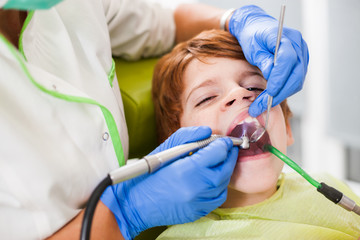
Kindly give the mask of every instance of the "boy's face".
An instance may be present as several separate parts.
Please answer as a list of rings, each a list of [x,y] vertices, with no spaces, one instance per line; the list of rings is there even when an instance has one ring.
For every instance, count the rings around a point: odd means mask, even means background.
[[[190,62],[184,74],[184,90],[181,96],[182,101],[183,113],[180,119],[180,127],[205,125],[210,126],[214,134],[229,135],[236,125],[248,117],[248,109],[250,105],[254,100],[266,87],[266,81],[263,77],[259,69],[251,65],[244,60],[238,60],[227,58],[206,58],[205,63],[195,59]],[[232,192],[241,192],[247,194],[273,194],[276,190],[276,184],[283,167],[283,162],[268,152],[254,155],[246,156],[246,150],[240,150],[237,163],[232,176],[229,187],[229,195]],[[281,107],[279,105],[271,109],[267,131],[270,138],[271,144],[277,148],[282,152],[286,153],[286,148],[292,141],[291,131],[288,127],[288,133]],[[257,119],[263,126],[265,118],[261,115]]]

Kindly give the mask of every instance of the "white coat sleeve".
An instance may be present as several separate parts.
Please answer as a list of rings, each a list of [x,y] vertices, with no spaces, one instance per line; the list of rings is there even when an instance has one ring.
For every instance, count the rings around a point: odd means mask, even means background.
[[[155,4],[150,2],[138,0],[103,0],[105,14],[108,25],[113,55],[120,56],[129,60],[136,60],[142,57],[147,57],[158,56],[170,50],[174,44],[175,38],[175,23],[173,15],[173,10],[162,8],[159,4]]]

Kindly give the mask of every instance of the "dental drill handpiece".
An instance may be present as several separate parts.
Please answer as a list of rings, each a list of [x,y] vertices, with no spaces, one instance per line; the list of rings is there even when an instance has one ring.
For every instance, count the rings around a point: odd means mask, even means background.
[[[146,156],[139,160],[134,163],[129,164],[119,168],[109,173],[113,185],[141,175],[147,173],[151,173],[164,166],[174,161],[179,157],[183,156],[190,155],[194,152],[206,146],[215,140],[219,138],[226,137],[221,135],[213,135],[209,138],[204,140],[185,144],[174,147],[158,153],[153,155]],[[228,137],[233,141],[233,145],[237,146],[241,149],[249,149],[249,139],[246,137],[237,138],[235,137]]]

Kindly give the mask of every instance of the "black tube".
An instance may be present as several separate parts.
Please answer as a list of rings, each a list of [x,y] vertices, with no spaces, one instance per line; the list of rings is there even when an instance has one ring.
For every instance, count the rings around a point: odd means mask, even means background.
[[[317,188],[317,192],[318,191],[324,195],[327,198],[336,204],[342,199],[343,195],[344,194],[334,188],[329,186],[323,182],[321,182],[320,186],[321,187]]]
[[[89,240],[90,238],[90,233],[93,216],[98,202],[101,196],[104,191],[108,186],[112,185],[112,181],[109,175],[107,177],[100,182],[91,195],[87,204],[84,215],[82,223],[80,239],[83,240]]]

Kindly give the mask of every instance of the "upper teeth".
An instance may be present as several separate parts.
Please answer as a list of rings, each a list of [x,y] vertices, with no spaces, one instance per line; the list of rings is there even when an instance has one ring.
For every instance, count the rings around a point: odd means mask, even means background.
[[[255,118],[249,116],[242,121],[237,124],[239,125],[243,123],[254,123],[257,125],[255,126],[260,126],[260,125],[259,121]]]

